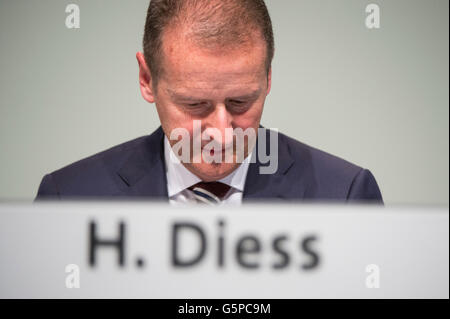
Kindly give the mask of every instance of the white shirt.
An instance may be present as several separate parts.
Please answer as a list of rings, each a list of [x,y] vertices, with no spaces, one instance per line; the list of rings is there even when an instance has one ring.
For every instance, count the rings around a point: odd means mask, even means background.
[[[167,187],[170,205],[179,206],[185,204],[196,203],[197,201],[193,192],[187,188],[201,182],[202,180],[186,168],[172,150],[168,139],[165,135],[164,142],[164,151],[167,183]],[[247,157],[240,166],[227,176],[219,180],[219,181],[231,187],[230,189],[223,199],[221,204],[227,204],[240,205],[242,202],[242,198],[248,169],[252,153]]]

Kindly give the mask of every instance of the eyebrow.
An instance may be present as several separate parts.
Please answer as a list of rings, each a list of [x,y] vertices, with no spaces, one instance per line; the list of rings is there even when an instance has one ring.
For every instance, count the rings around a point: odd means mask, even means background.
[[[199,101],[206,100],[208,99],[187,95],[186,95],[173,91],[172,90],[167,88],[166,90],[171,97],[179,100],[190,101]],[[245,100],[254,98],[260,95],[261,89],[257,89],[257,90],[251,92],[251,93],[243,95],[230,97],[226,98],[229,100]]]
[[[237,96],[228,98],[228,99],[237,100],[249,100],[255,98],[259,96],[261,92],[261,89],[259,89],[254,91],[249,94],[244,95],[240,96]]]

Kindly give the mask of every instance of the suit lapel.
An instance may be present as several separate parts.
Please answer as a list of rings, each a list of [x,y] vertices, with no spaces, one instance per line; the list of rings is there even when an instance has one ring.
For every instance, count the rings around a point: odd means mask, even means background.
[[[286,174],[295,161],[290,154],[287,143],[278,135],[278,170],[273,174],[261,174],[260,169],[263,166],[267,165],[260,162],[258,154],[260,147],[258,138],[258,140],[252,155],[256,159],[251,162],[248,170],[243,197],[243,202],[250,202],[263,199],[264,200],[284,199],[288,197],[286,194],[291,187],[289,180],[286,178]],[[270,147],[270,139],[269,130],[265,130],[266,138],[266,147],[265,152],[273,151]]]
[[[122,167],[117,172],[126,185],[123,191],[126,196],[152,197],[168,200],[163,145],[164,133],[161,127],[160,127],[145,140],[144,147],[138,148],[133,152]]]

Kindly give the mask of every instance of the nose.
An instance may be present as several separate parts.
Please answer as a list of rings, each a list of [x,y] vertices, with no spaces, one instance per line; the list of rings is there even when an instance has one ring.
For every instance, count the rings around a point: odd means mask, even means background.
[[[208,117],[207,128],[214,128],[220,131],[222,137],[222,141],[220,141],[223,146],[229,145],[232,141],[232,137],[230,138],[230,134],[226,134],[227,129],[229,130],[233,128],[232,126],[233,118],[232,114],[228,111],[225,104],[217,104],[214,110]]]

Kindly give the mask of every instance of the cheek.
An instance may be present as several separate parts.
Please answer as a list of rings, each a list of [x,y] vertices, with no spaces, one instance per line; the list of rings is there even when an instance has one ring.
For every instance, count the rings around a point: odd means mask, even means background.
[[[187,130],[191,133],[193,126],[192,119],[183,112],[176,106],[170,103],[164,103],[161,101],[157,104],[157,108],[161,123],[167,133],[169,133],[174,129],[179,128],[183,128]]]

